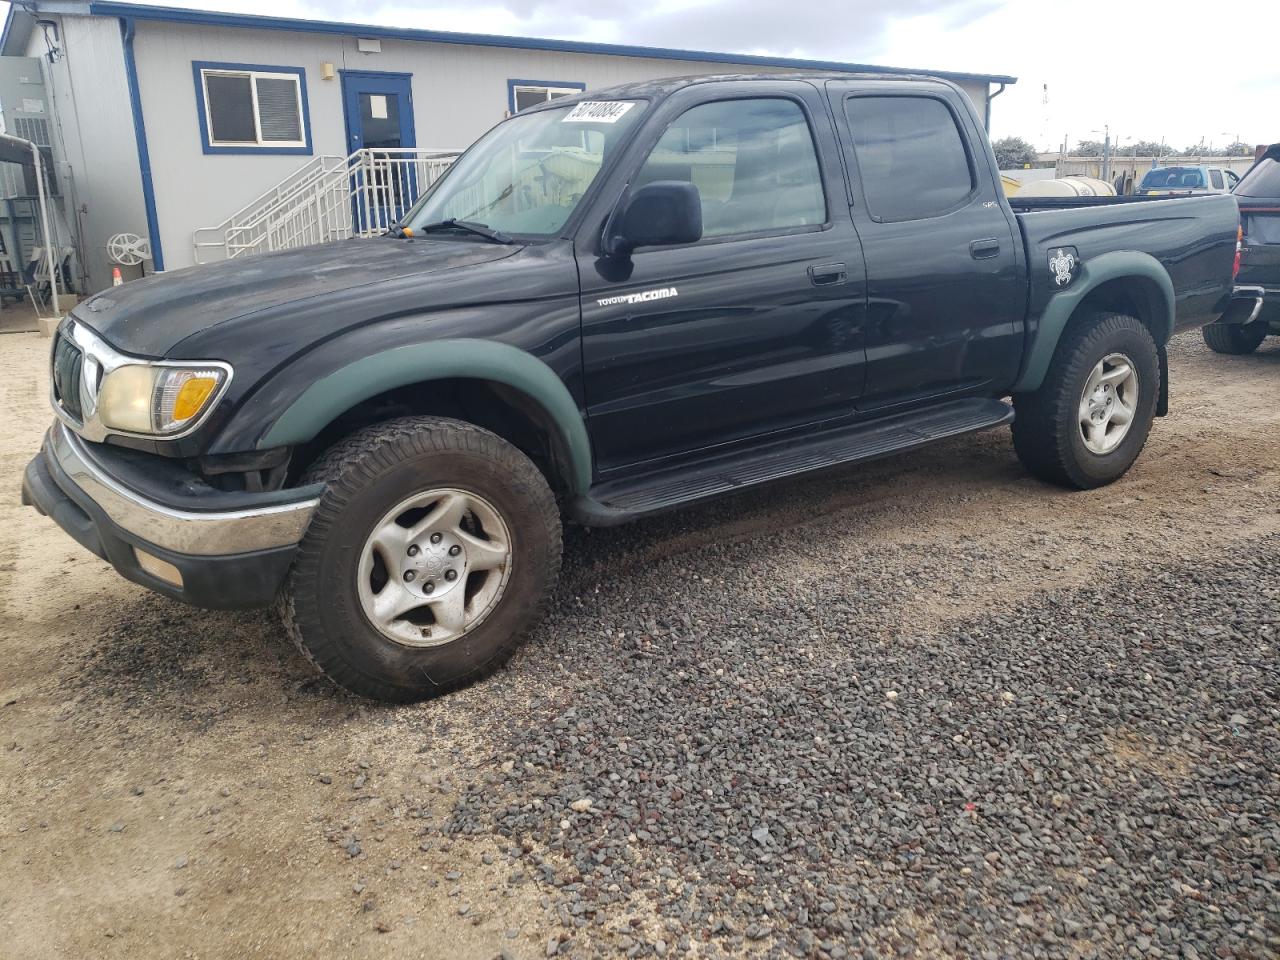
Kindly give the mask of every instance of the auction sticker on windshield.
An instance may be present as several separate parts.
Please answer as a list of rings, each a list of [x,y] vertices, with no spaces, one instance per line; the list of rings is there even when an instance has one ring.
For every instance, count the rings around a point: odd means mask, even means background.
[[[574,122],[615,123],[634,106],[634,101],[585,101],[575,105],[571,111],[563,118],[562,122]]]

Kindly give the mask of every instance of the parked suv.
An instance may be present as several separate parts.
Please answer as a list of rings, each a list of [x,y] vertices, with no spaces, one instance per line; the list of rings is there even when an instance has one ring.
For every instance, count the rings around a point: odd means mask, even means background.
[[[25,474],[24,497],[127,577],[177,599],[214,608],[278,605],[288,630],[313,663],[352,692],[394,701],[431,696],[484,676],[508,658],[550,595],[560,567],[562,517],[593,526],[621,523],[732,491],[1011,423],[1015,450],[1035,476],[1080,491],[1113,482],[1131,467],[1168,400],[1165,346],[1174,331],[1208,322],[1230,297],[1239,214],[1231,196],[1006,201],[981,121],[961,89],[936,79],[835,74],[666,79],[531,106],[495,127],[457,161],[388,236],[248,258],[129,283],[83,302],[58,331],[51,360],[55,424]]]
[[[1202,328],[1205,341],[1216,352],[1227,354],[1246,354],[1255,351],[1268,335],[1280,335],[1280,143],[1270,146],[1243,178],[1234,192],[1241,212],[1242,234],[1237,281],[1241,286],[1232,308],[1217,322]]]

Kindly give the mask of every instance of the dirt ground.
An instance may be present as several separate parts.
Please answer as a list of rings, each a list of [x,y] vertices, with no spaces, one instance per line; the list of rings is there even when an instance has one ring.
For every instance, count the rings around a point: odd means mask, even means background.
[[[487,729],[523,721],[530,702],[550,695],[570,701],[578,676],[571,663],[549,662],[542,632],[497,677],[443,701],[388,709],[347,698],[314,676],[267,614],[218,614],[187,609],[126,582],[18,500],[21,473],[50,419],[45,388],[47,339],[17,333],[0,337],[0,726],[0,957],[495,957],[543,957],[562,927],[536,877],[514,883],[503,837],[450,835],[440,829],[457,799],[499,759],[486,746]],[[1219,554],[1280,529],[1280,339],[1250,357],[1217,357],[1190,334],[1171,347],[1172,415],[1158,422],[1138,466],[1121,483],[1087,494],[1066,493],[1033,481],[1018,467],[1006,429],[946,443],[914,454],[762,490],[615,531],[569,531],[559,604],[608,604],[619,582],[672,575],[671,557],[696,570],[706,545],[731,540],[793,555],[792,581],[775,588],[798,590],[868,550],[903,546],[905,588],[895,616],[903,633],[1017,602],[1058,586],[1093,584],[1109,558],[1137,568]],[[909,560],[963,542],[981,563],[943,571],[942,582],[911,585]]]

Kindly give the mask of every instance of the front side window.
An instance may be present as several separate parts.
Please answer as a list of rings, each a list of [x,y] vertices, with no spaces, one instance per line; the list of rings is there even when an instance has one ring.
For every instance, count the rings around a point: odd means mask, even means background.
[[[204,65],[196,64],[197,92],[202,108],[202,130],[206,149],[308,151],[304,74],[300,68],[239,68],[234,65]]]
[[[952,211],[971,194],[976,186],[964,141],[953,114],[941,100],[917,96],[876,96],[848,98],[845,108],[860,176],[871,216],[882,221],[891,222],[933,218]]]
[[[783,99],[751,99],[711,102],[691,108],[667,128],[636,177],[633,187],[657,181],[685,181],[697,186],[702,206],[704,238],[821,225],[826,221],[826,203],[815,147],[804,112],[794,101]]]
[[[576,83],[535,81],[509,81],[510,91],[509,109],[515,114],[529,107],[582,92],[585,88],[584,84]]]
[[[497,125],[458,159],[406,217],[403,224],[411,229],[451,219],[475,222],[509,234],[537,237],[558,235],[612,153],[635,125],[647,105],[643,101],[588,101],[517,115]]]

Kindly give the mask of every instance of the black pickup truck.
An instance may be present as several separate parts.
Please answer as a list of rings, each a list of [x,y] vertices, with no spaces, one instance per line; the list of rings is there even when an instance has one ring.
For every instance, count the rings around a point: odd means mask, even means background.
[[[52,401],[57,420],[25,475],[23,497],[128,578],[188,603],[212,607],[278,606],[290,633],[319,669],[353,692],[390,701],[423,698],[468,683],[506,661],[551,593],[560,565],[562,517],[590,525],[615,524],[732,491],[1008,423],[1027,469],[1049,482],[1087,491],[1126,473],[1168,402],[1166,344],[1175,331],[1215,319],[1231,297],[1239,218],[1234,198],[1224,195],[1127,202],[1072,201],[1020,207],[1005,200],[985,132],[965,94],[946,81],[840,75],[673,78],[539,104],[501,123],[470,148],[387,235],[199,267],[110,289],[81,304],[59,329],[52,351]]]
[[[1248,354],[1259,348],[1267,336],[1280,336],[1280,144],[1273,144],[1264,151],[1233,191],[1240,209],[1241,219],[1241,247],[1237,259],[1235,295],[1227,311],[1215,322],[1203,327],[1203,338],[1213,351],[1226,354]]]

